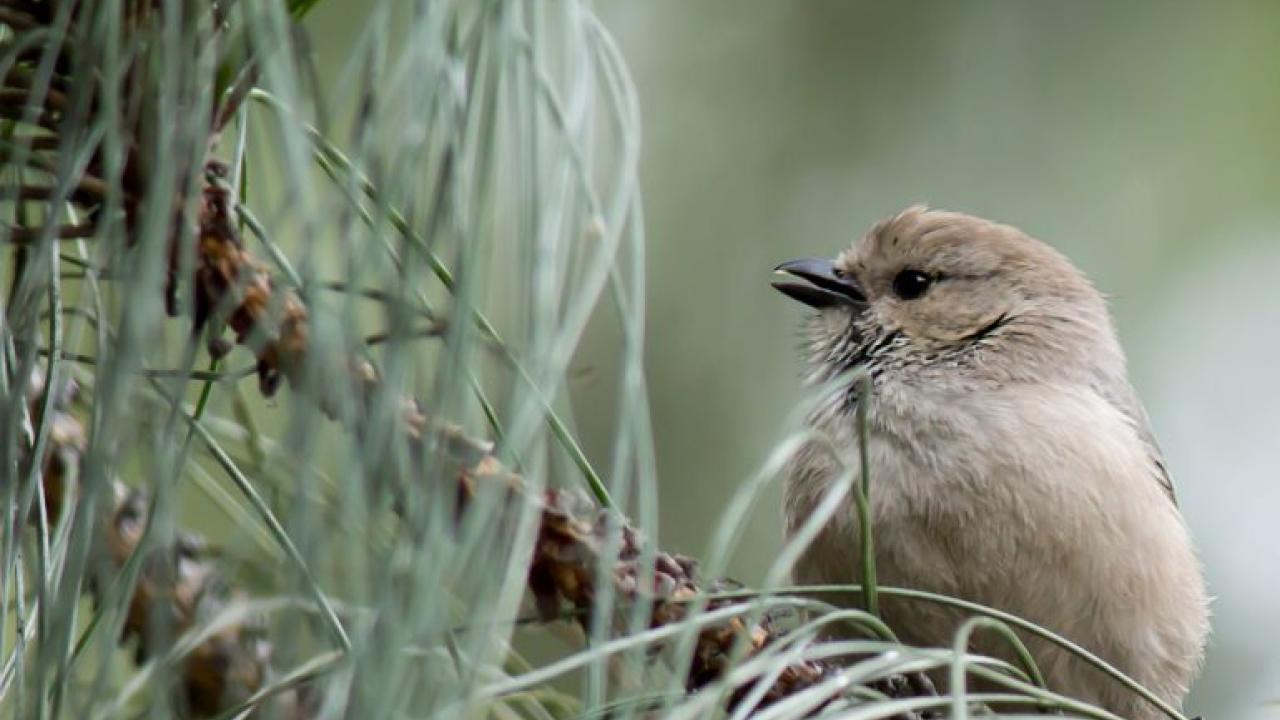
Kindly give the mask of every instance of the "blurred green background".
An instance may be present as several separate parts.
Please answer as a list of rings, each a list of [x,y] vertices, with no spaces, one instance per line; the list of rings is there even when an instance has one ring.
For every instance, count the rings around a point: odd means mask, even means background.
[[[1210,660],[1188,708],[1213,720],[1267,718],[1266,701],[1280,699],[1280,421],[1280,376],[1274,370],[1280,346],[1280,206],[1280,5],[1272,0],[1217,3],[1129,2],[767,2],[763,0],[603,0],[596,5],[634,71],[645,129],[642,174],[649,253],[647,364],[661,486],[661,545],[698,555],[733,490],[759,467],[790,425],[799,393],[796,330],[801,311],[768,288],[769,270],[780,260],[802,255],[833,255],[877,219],[917,200],[1013,223],[1064,250],[1109,294],[1139,392],[1146,401],[1217,598]],[[582,346],[571,387],[581,437],[602,468],[609,466],[619,331],[602,316]],[[744,582],[758,581],[780,548],[779,492],[775,482],[758,504],[730,570]],[[341,66],[360,3],[321,3],[307,22],[322,73]]]

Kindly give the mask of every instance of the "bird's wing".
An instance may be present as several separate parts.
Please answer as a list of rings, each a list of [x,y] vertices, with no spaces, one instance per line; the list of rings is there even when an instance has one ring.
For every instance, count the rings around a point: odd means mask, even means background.
[[[1099,378],[1096,388],[1106,400],[1128,418],[1147,451],[1155,478],[1163,488],[1176,507],[1177,501],[1173,485],[1163,458],[1163,454],[1151,430],[1149,418],[1136,393],[1126,380],[1114,380]]]

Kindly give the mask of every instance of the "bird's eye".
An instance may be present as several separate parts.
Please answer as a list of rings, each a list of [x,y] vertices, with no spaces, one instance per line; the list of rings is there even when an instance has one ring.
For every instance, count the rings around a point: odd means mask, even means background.
[[[900,298],[904,300],[910,300],[918,298],[926,292],[933,281],[932,276],[917,270],[908,269],[898,272],[893,281],[893,291]]]

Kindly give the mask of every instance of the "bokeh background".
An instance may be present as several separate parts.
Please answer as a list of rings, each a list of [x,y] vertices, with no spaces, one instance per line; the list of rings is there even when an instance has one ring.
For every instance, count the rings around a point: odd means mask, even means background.
[[[833,255],[877,219],[917,200],[1013,223],[1067,252],[1109,295],[1138,390],[1147,403],[1217,600],[1209,662],[1188,708],[1214,720],[1277,717],[1266,704],[1280,696],[1280,302],[1280,5],[1271,0],[1212,3],[1073,1],[896,2],[725,0],[601,0],[596,6],[634,71],[645,129],[642,174],[649,253],[647,366],[662,496],[660,542],[669,549],[699,554],[733,490],[759,468],[794,418],[800,366],[794,350],[801,311],[768,288],[769,270],[780,260],[802,255]],[[609,465],[618,329],[602,319],[585,339],[572,388],[580,435],[601,466]],[[777,483],[759,501],[730,570],[743,581],[758,581],[782,545]],[[358,4],[322,3],[308,22],[322,70],[339,59]]]

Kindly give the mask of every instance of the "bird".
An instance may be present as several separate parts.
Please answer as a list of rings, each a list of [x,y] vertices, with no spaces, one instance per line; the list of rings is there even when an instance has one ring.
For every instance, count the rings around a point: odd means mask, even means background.
[[[815,436],[795,453],[785,474],[784,527],[792,539],[838,483],[848,481],[865,449],[873,555],[879,583],[946,595],[1011,613],[1060,635],[1107,661],[1173,707],[1179,707],[1201,665],[1209,629],[1209,604],[1202,569],[1146,413],[1129,381],[1125,358],[1104,297],[1063,253],[1010,225],[915,204],[879,222],[835,258],[785,261],[775,269],[774,288],[814,310],[801,327],[806,383],[817,395],[805,421]],[[1136,720],[1164,717],[1155,704],[1055,643],[1024,637],[1049,689]],[[857,584],[860,579],[860,532],[853,500],[846,500],[800,554],[791,574],[801,584]],[[938,604],[881,596],[883,619],[910,645],[948,647],[968,613]],[[1006,643],[993,633],[978,633],[971,649],[1012,660]],[[865,428],[859,428],[859,404],[864,404]]]

